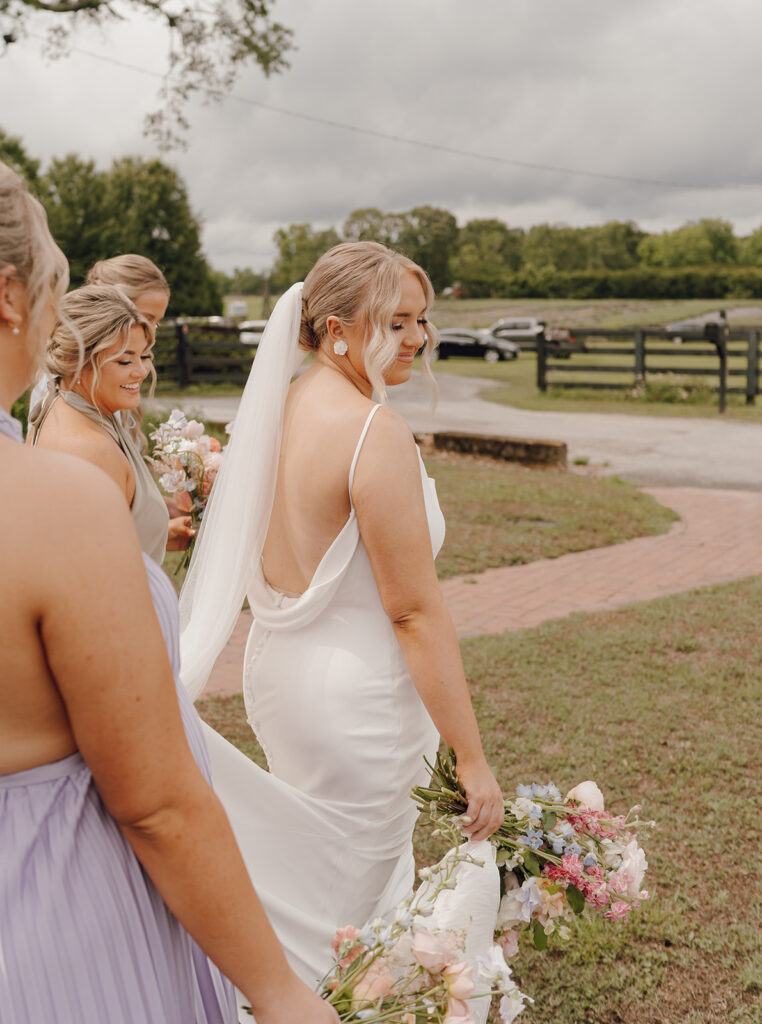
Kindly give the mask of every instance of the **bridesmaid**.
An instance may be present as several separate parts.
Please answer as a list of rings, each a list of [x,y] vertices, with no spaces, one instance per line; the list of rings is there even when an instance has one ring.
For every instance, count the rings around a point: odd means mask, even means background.
[[[102,468],[119,486],[129,504],[143,551],[161,565],[168,543],[168,527],[172,521],[174,542],[183,531],[186,541],[193,533],[189,519],[169,520],[167,507],[137,445],[118,414],[140,409],[140,386],[148,375],[155,379],[152,356],[153,326],[119,288],[108,285],[89,285],[66,294],[61,303],[61,317],[54,328],[47,354],[47,367],[52,377],[45,401],[32,412],[28,441],[33,445],[77,455]]]
[[[110,285],[118,288],[130,300],[149,323],[153,332],[166,314],[170,296],[170,288],[162,272],[150,259],[138,254],[125,254],[96,262],[87,274],[85,284]],[[164,497],[170,515],[166,550],[185,550],[194,534],[189,517],[181,513],[171,501]],[[142,420],[142,411],[139,402],[124,417],[117,413],[117,417],[141,455],[147,451],[146,440],[140,428]],[[42,413],[42,405],[53,382],[49,374],[45,374],[33,390],[30,402],[30,426]]]
[[[335,1012],[292,975],[250,882],[223,811],[207,782],[207,760],[194,711],[174,682],[170,658],[177,668],[177,607],[167,579],[141,552],[122,497],[106,477],[84,461],[22,446],[20,425],[8,414],[14,400],[29,386],[68,279],[67,263],[49,234],[44,212],[11,170],[0,163],[0,478],[4,482],[0,510],[0,762],[0,907],[0,1005],[4,1024],[107,1022],[111,1024],[235,1024],[233,982],[251,1002],[258,1024],[329,1024]]]

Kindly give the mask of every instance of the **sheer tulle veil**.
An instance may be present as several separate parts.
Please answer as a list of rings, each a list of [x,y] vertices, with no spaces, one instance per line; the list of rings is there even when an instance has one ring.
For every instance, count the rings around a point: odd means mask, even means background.
[[[205,513],[180,598],[181,654],[181,676],[185,687],[193,701],[201,694],[217,657],[230,636],[241,609],[253,568],[261,557],[274,497],[285,401],[290,381],[307,353],[298,346],[302,309],[302,283],[294,284],[277,302],[265,328],[235,419],[230,440]]]

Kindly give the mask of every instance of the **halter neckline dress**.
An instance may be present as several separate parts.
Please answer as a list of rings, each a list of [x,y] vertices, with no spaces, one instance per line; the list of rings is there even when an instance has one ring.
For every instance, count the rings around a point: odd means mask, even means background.
[[[128,459],[134,476],[135,489],[130,509],[142,549],[158,565],[162,564],[166,550],[169,519],[167,507],[139,449],[117,417],[106,414],[76,392],[59,389],[54,378],[50,383],[47,394],[42,404],[35,408],[30,419],[30,430],[32,434],[32,444],[36,446],[40,430],[56,400],[60,399],[103,429],[116,443]]]
[[[235,1024],[237,1017],[234,987],[207,957],[166,906],[101,799],[88,766],[78,752],[64,759],[0,777],[0,1018],[4,1024]],[[172,664],[179,705],[189,746],[203,774],[209,779],[209,764],[197,715],[179,679],[179,627],[177,601],[170,581],[154,562],[143,555],[152,597]],[[20,425],[0,408],[0,433],[20,441]]]

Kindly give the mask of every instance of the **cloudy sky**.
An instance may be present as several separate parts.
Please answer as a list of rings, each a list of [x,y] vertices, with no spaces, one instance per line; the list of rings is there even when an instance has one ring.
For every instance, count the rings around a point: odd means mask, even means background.
[[[216,268],[265,267],[273,261],[273,230],[296,221],[339,226],[353,209],[371,205],[390,212],[428,203],[450,209],[460,220],[496,216],[515,226],[557,221],[579,226],[629,218],[649,230],[666,229],[703,216],[727,217],[742,234],[762,224],[762,129],[760,115],[762,3],[751,0],[453,0],[277,0],[274,15],[296,33],[290,69],[268,80],[254,67],[241,76],[231,97],[216,106],[190,105],[189,149],[164,156],[186,180],[193,207],[203,223],[205,251]],[[167,41],[156,23],[132,16],[116,29],[79,31],[69,58],[48,63],[36,38],[15,43],[0,60],[0,86],[4,98],[0,126],[23,139],[29,153],[44,160],[73,151],[106,167],[115,156],[157,153],[141,134],[144,115],[156,107],[157,80],[113,62],[118,61],[156,72],[166,67]],[[396,141],[267,110],[267,106],[409,140]]]

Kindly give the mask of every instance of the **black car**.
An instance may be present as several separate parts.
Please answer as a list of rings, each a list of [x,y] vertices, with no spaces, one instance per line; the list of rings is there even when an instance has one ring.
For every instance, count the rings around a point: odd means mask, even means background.
[[[487,329],[445,328],[440,331],[440,342],[438,348],[432,353],[432,357],[444,359],[454,356],[481,358],[488,362],[493,362],[516,359],[519,353],[519,347],[510,341],[493,336]]]

